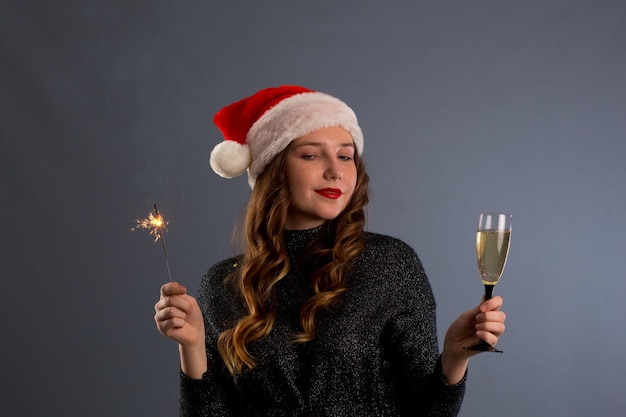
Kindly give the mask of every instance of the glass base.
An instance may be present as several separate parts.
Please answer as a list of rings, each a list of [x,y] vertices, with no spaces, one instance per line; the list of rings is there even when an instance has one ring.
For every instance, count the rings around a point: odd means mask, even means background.
[[[503,351],[498,349],[493,346],[490,345],[483,341],[482,341],[476,345],[468,347],[464,347],[463,349],[468,350],[486,352],[490,352],[503,353]]]

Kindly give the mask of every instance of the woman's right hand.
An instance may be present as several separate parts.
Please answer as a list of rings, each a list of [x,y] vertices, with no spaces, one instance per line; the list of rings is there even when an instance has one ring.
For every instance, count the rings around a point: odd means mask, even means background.
[[[154,305],[155,311],[154,318],[159,332],[179,343],[181,347],[190,348],[204,346],[205,341],[204,322],[200,309],[194,297],[188,295],[185,287],[176,282],[171,282],[163,285],[160,290],[160,300]]]
[[[155,313],[154,317],[158,330],[164,335],[178,342],[181,366],[181,370],[189,377],[195,379],[201,379],[204,373],[208,371],[205,341],[205,332],[203,316],[197,302],[194,297],[187,295],[186,288],[176,282],[164,284],[161,288],[159,301],[154,305]]]

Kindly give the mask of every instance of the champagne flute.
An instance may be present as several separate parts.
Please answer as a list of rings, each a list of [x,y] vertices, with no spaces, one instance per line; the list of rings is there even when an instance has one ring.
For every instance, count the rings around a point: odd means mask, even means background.
[[[508,254],[510,242],[512,216],[507,214],[493,213],[480,213],[476,236],[476,251],[478,264],[478,268],[485,290],[485,300],[492,298],[493,288],[498,282],[505,266]],[[496,352],[502,353],[503,352],[481,340],[478,344],[464,349],[479,351]]]

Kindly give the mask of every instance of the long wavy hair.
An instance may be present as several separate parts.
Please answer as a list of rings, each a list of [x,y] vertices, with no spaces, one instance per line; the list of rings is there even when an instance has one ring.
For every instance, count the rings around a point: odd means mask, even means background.
[[[226,280],[233,283],[247,310],[247,314],[232,327],[221,333],[218,340],[218,348],[221,356],[232,375],[241,373],[244,368],[254,368],[257,362],[247,349],[249,343],[262,339],[270,333],[275,320],[275,312],[272,306],[272,298],[275,285],[288,274],[291,267],[284,240],[284,228],[291,197],[287,184],[286,163],[290,145],[273,159],[256,181],[246,211],[243,234],[244,251],[239,269]],[[354,192],[347,206],[339,216],[325,223],[321,232],[311,244],[306,258],[302,260],[313,273],[311,279],[314,294],[301,306],[299,316],[301,331],[293,335],[292,343],[304,343],[315,339],[315,319],[318,313],[339,301],[342,294],[347,291],[346,281],[348,273],[356,257],[362,251],[365,220],[365,207],[369,200],[368,189],[369,179],[362,159],[356,153],[354,159],[357,170],[357,179]]]

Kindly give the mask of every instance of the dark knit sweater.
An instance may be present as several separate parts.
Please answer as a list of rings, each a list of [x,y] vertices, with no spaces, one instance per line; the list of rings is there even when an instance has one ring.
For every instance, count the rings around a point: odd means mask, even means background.
[[[181,373],[181,416],[297,416],[304,415],[336,417],[395,416],[457,416],[464,395],[465,379],[455,385],[447,384],[441,372],[436,333],[435,304],[430,285],[416,253],[402,241],[383,235],[366,233],[365,246],[348,277],[348,290],[339,303],[316,316],[316,338],[309,343],[297,344],[289,342],[292,335],[300,330],[298,318],[299,307],[312,295],[309,275],[297,268],[297,259],[320,229],[284,233],[293,268],[276,287],[276,321],[268,338],[247,345],[258,366],[233,377],[227,371],[217,351],[216,342],[220,333],[234,324],[245,312],[242,303],[223,281],[238,265],[237,257],[223,261],[211,268],[203,279],[198,299],[205,321],[209,370],[201,380],[192,380]]]

